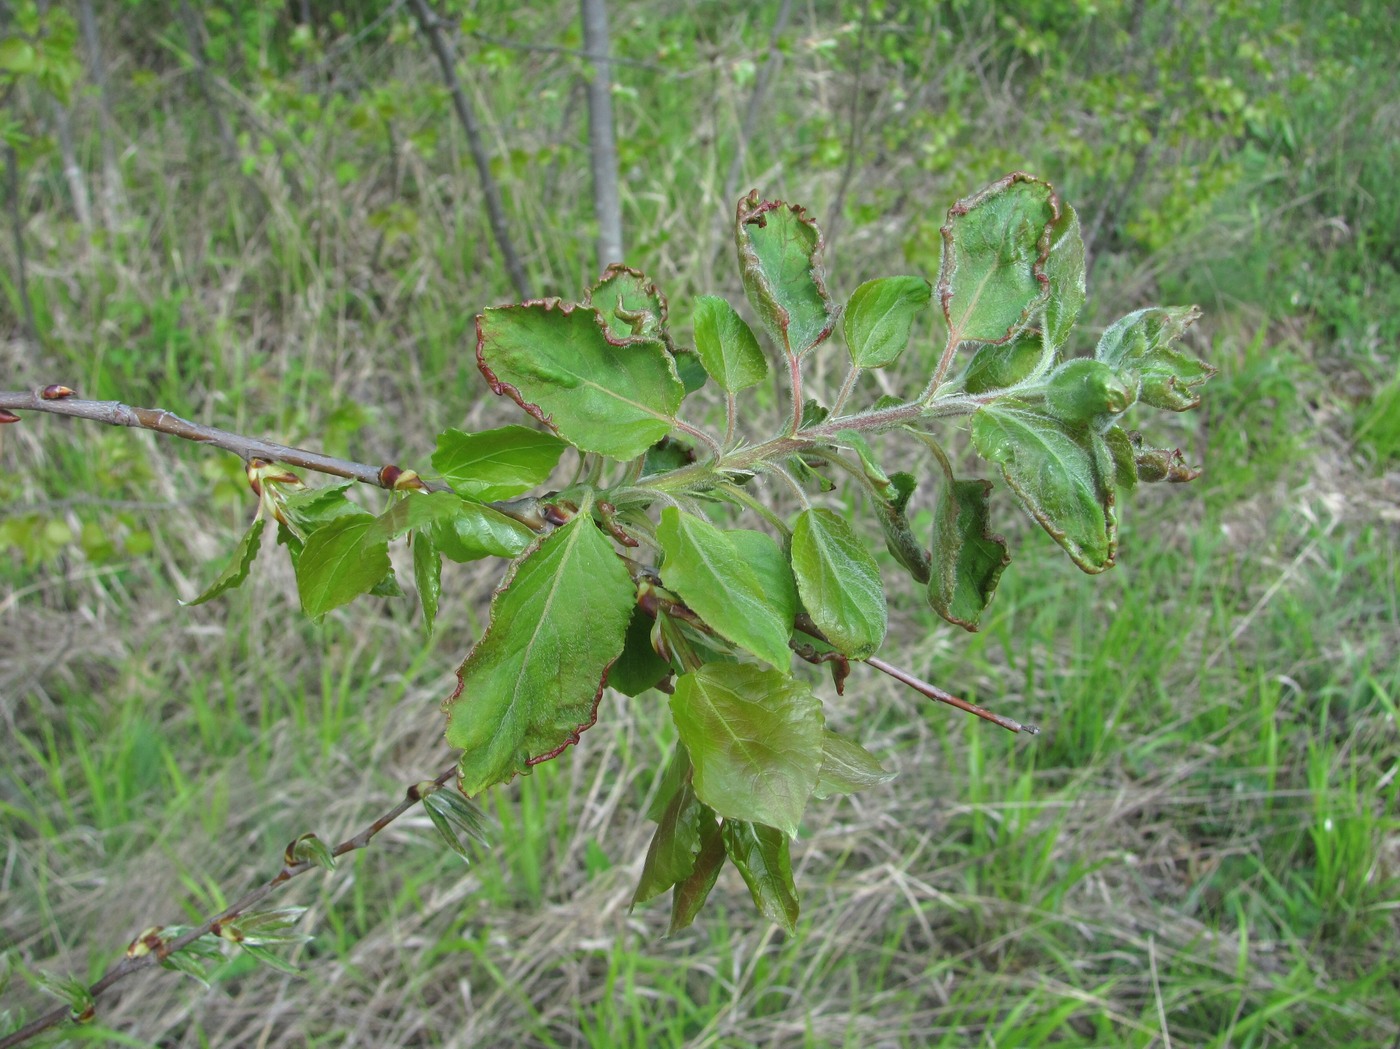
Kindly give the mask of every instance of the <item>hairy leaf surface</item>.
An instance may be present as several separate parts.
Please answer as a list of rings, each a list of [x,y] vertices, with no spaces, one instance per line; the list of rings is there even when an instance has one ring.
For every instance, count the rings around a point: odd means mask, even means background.
[[[447,704],[447,743],[464,751],[459,764],[459,786],[471,795],[524,771],[578,741],[579,734],[594,723],[605,671],[622,650],[635,591],[629,574],[589,516],[581,515],[552,533],[517,561],[492,603],[490,624],[458,670],[459,690]]]
[[[990,482],[979,480],[951,480],[945,487],[935,514],[933,540],[935,570],[929,581],[928,595],[932,607],[947,621],[971,631],[978,630],[980,618],[995,593],[1000,577],[1010,558],[1004,538],[990,531],[988,505],[991,488]]]
[[[1200,315],[1198,307],[1156,307],[1137,311],[1122,318],[1105,331],[1095,351],[1096,359],[1119,371],[1135,374],[1142,381],[1139,397],[1143,403],[1171,411],[1184,411],[1198,406],[1201,397],[1196,390],[1214,373],[1214,367],[1170,347]]]
[[[667,331],[668,309],[666,299],[644,273],[619,263],[612,263],[586,295],[584,304],[593,307],[601,314],[609,330],[615,338],[624,340],[633,338],[656,339],[666,342],[670,339]]]
[[[611,334],[596,309],[547,300],[487,310],[477,318],[478,364],[495,393],[508,396],[576,447],[625,460],[637,457],[670,432],[685,389],[661,340],[641,338],[619,339]]]
[[[1053,191],[1047,183],[1017,172],[954,204],[941,231],[944,243],[938,288],[952,343],[968,340],[999,343],[1012,337],[1030,321],[1034,311],[1044,303],[1049,287],[1044,268],[1050,245],[1049,227],[1056,217]]]
[[[800,356],[830,336],[836,320],[836,310],[826,290],[819,256],[824,245],[819,228],[800,206],[761,200],[756,190],[739,202],[735,231],[740,270],[747,297],[772,337],[789,355]]]
[[[779,672],[741,664],[709,663],[679,678],[669,706],[693,765],[693,786],[698,797],[723,817],[757,821],[795,836],[808,798],[816,784],[822,760],[823,717],[820,702],[805,684]]]
[[[1003,477],[1024,507],[1086,573],[1099,573],[1113,565],[1116,549],[1116,516],[1111,455],[1098,434],[1069,426],[1024,402],[1006,399],[980,409],[972,418],[972,439],[980,455],[1002,467]]]
[[[1059,202],[1060,214],[1050,227],[1050,246],[1044,269],[1049,285],[1044,321],[1045,337],[1050,347],[1057,351],[1064,346],[1086,300],[1085,251],[1076,210],[1068,204]]]

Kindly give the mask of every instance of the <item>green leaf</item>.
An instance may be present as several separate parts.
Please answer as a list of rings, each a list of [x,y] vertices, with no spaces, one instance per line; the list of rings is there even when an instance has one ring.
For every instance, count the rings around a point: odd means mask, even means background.
[[[459,690],[447,703],[447,743],[464,751],[459,764],[459,788],[473,795],[560,753],[594,723],[605,671],[622,651],[635,593],[630,575],[588,515],[581,515],[552,533],[515,563],[492,603],[490,625],[458,669]]]
[[[1072,427],[1088,427],[1101,432],[1113,417],[1127,410],[1136,398],[1136,381],[1131,389],[1120,379],[1120,374],[1107,364],[1091,358],[1074,358],[1059,365],[1046,380],[1044,396],[1045,408],[1049,413]]]
[[[658,340],[637,338],[620,340],[610,334],[601,315],[595,309],[547,300],[487,310],[477,318],[479,365],[494,393],[511,397],[526,411],[580,449],[627,460],[640,455],[671,431],[684,391],[665,346]]]
[[[1085,251],[1076,210],[1066,203],[1059,202],[1060,215],[1050,226],[1050,246],[1044,269],[1049,285],[1044,318],[1045,340],[1053,351],[1057,351],[1065,345],[1086,300],[1085,265]]]
[[[935,513],[933,543],[935,569],[929,581],[928,596],[933,609],[946,621],[976,632],[982,614],[994,595],[1001,575],[1010,558],[1004,538],[990,531],[988,523],[988,504],[992,485],[984,480],[954,480],[950,478]]]
[[[1192,306],[1164,308],[1156,307],[1137,311],[1122,318],[1105,331],[1095,351],[1095,358],[1123,374],[1137,375],[1141,383],[1139,398],[1143,403],[1171,411],[1184,411],[1198,406],[1201,397],[1196,391],[1216,370],[1203,361],[1169,348],[1200,316],[1199,308]]]
[[[980,345],[963,375],[963,388],[969,394],[975,395],[1014,386],[1033,377],[1053,359],[1053,353],[1047,355],[1045,337],[1041,332],[1030,329],[1021,331],[1007,343]]]
[[[670,343],[667,329],[668,309],[666,299],[643,272],[614,262],[585,296],[584,305],[593,307],[600,313],[613,337],[622,340],[635,338],[657,339]]]
[[[303,541],[313,532],[331,522],[346,517],[369,515],[368,511],[347,498],[345,492],[354,482],[344,482],[315,488],[308,488],[288,494],[282,501],[284,515],[290,528]]]
[[[891,490],[891,480],[877,460],[874,451],[862,433],[852,429],[843,429],[833,434],[833,440],[854,450],[859,458],[864,475],[881,495],[888,495]]]
[[[433,634],[441,593],[441,555],[430,533],[425,532],[415,536],[413,540],[413,559],[415,584],[423,613],[426,630],[429,636]]]
[[[906,513],[908,502],[917,484],[916,479],[908,472],[898,472],[890,476],[890,485],[886,497],[875,501],[874,506],[890,553],[921,585],[929,582],[931,568],[930,552],[914,534]]]
[[[311,862],[325,870],[332,871],[336,869],[336,859],[330,847],[314,833],[307,833],[298,837],[289,848],[286,858],[289,863],[297,864],[305,862]]]
[[[376,520],[377,535],[387,542],[413,530],[418,536],[430,535],[434,545],[441,554],[455,561],[466,562],[487,557],[515,557],[528,546],[534,535],[526,526],[490,507],[445,491],[432,492],[411,492],[401,498]]]
[[[828,509],[809,509],[799,515],[792,535],[791,560],[801,600],[812,620],[835,648],[850,658],[863,659],[875,653],[883,642],[887,624],[887,611],[878,567],[872,555],[845,519]]]
[[[830,336],[837,314],[827,293],[819,257],[824,245],[819,228],[802,207],[775,201],[761,201],[756,190],[738,203],[735,231],[740,268],[746,295],[772,337],[791,356],[800,356]]]
[[[941,228],[944,244],[938,289],[952,344],[963,341],[1002,342],[1012,337],[1030,321],[1034,312],[1044,303],[1048,290],[1044,268],[1050,245],[1050,226],[1056,217],[1053,191],[1048,184],[1018,172],[1000,179],[974,195],[955,203],[948,213],[948,222]]]
[[[692,783],[697,796],[723,817],[756,821],[795,835],[821,766],[823,717],[820,701],[805,684],[783,673],[740,664],[709,663],[679,678],[669,706],[694,767]]]
[[[1007,398],[976,411],[972,419],[972,439],[980,455],[1002,467],[1004,478],[1023,506],[1086,573],[1099,573],[1113,565],[1116,549],[1115,495],[1111,475],[1111,456],[1098,434],[1085,430],[1073,429],[1026,403]]]
[[[380,534],[378,520],[367,514],[340,517],[319,528],[309,536],[296,564],[296,576],[303,609],[306,615],[316,618],[372,590],[390,571],[386,539]]]
[[[775,607],[756,569],[743,555],[729,533],[674,507],[664,508],[656,535],[665,555],[661,570],[665,586],[673,591],[712,628],[728,640],[779,668],[789,667],[791,655],[787,643],[792,631],[792,615],[786,607]]]
[[[464,860],[470,862],[472,858],[463,840],[485,842],[483,819],[480,812],[471,802],[455,789],[449,787],[427,794],[423,799],[423,806],[441,840],[455,853]]]
[[[820,801],[834,794],[850,793],[892,781],[896,774],[886,770],[870,752],[860,745],[829,730],[823,732],[823,757],[818,780],[812,796]]]
[[[230,563],[211,585],[191,601],[179,603],[190,606],[203,604],[228,591],[241,586],[248,576],[251,566],[260,548],[261,537],[266,523],[262,517],[257,517],[240,540]]]
[[[270,968],[288,975],[295,976],[303,975],[301,970],[290,961],[281,957],[274,952],[258,944],[245,942],[239,944],[243,951],[262,964]]]
[[[716,821],[713,812],[700,802],[689,783],[682,783],[664,810],[649,846],[642,873],[631,902],[633,908],[684,881],[694,870],[701,843],[702,823],[707,822],[713,826]]]
[[[795,932],[800,906],[791,868],[788,837],[773,828],[747,821],[727,819],[721,824],[725,851],[742,876],[760,913],[790,934]]]
[[[29,42],[14,36],[0,39],[0,73],[20,74],[31,72],[36,68],[36,51]]]
[[[652,645],[652,630],[655,620],[640,608],[635,608],[629,621],[623,652],[608,671],[607,685],[621,694],[634,697],[657,685],[673,672],[670,663],[659,656]]]
[[[695,351],[708,373],[726,392],[733,393],[763,381],[768,375],[768,362],[752,331],[727,300],[719,297],[703,295],[696,298],[694,310]]]
[[[517,425],[513,425],[473,434],[451,428],[438,435],[436,450],[432,457],[432,465],[458,494],[482,501],[505,499],[524,493],[548,480],[567,444],[555,436]]]
[[[701,845],[691,874],[682,882],[676,885],[673,895],[669,934],[673,935],[690,925],[699,912],[715,884],[726,858],[726,854],[719,822],[704,819],[701,823]]]
[[[863,368],[885,367],[895,362],[907,347],[913,324],[919,313],[929,306],[933,288],[923,277],[897,276],[868,281],[858,287],[848,302],[843,320],[845,340],[854,365]]]
[[[729,539],[738,555],[753,571],[765,596],[769,610],[786,628],[785,640],[791,636],[791,625],[798,611],[798,599],[795,582],[789,560],[777,542],[766,533],[748,529],[732,529],[723,533]],[[785,655],[779,669],[788,666],[789,657]]]

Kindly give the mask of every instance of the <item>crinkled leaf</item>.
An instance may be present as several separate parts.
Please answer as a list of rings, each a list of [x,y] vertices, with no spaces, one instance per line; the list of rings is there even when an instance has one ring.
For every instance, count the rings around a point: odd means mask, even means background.
[[[430,533],[424,532],[413,537],[413,558],[415,585],[424,617],[424,625],[429,636],[433,633],[441,594],[441,555]]]
[[[726,853],[745,881],[757,908],[763,916],[791,933],[795,932],[800,906],[791,868],[788,837],[774,828],[742,820],[726,819],[721,826]]]
[[[941,230],[944,242],[938,289],[952,343],[968,340],[999,343],[1012,337],[1030,321],[1034,312],[1044,303],[1048,288],[1044,268],[1050,245],[1050,225],[1055,219],[1055,196],[1049,184],[1018,172],[1000,179],[974,195],[953,205]]]
[[[672,673],[671,664],[659,656],[652,643],[653,618],[637,607],[630,617],[623,652],[608,672],[608,686],[622,694],[634,697],[655,686]]]
[[[436,450],[432,457],[432,465],[458,494],[482,501],[505,499],[524,493],[548,480],[567,444],[555,436],[518,425],[513,425],[471,434],[452,428],[438,435]]]
[[[1114,466],[1114,482],[1117,489],[1126,492],[1133,491],[1139,479],[1136,458],[1137,449],[1140,445],[1140,434],[1137,445],[1132,439],[1131,435],[1121,427],[1113,426],[1106,430],[1103,435]]]
[[[703,906],[716,881],[726,859],[726,854],[719,822],[707,819],[701,822],[701,845],[691,874],[676,886],[673,892],[669,934],[673,935],[690,925]]]
[[[1140,310],[1123,317],[1104,332],[1095,351],[1095,358],[1126,375],[1136,375],[1141,383],[1139,398],[1142,402],[1165,410],[1184,411],[1196,407],[1201,399],[1196,391],[1216,370],[1204,362],[1170,347],[1200,315],[1199,308],[1192,307],[1156,307]]]
[[[743,664],[709,663],[679,678],[669,706],[694,768],[692,781],[696,795],[721,816],[764,823],[794,836],[821,767],[823,716],[820,702],[805,684],[781,672]]]
[[[250,527],[240,540],[230,563],[209,587],[191,601],[180,603],[192,606],[202,604],[242,585],[249,573],[251,565],[257,555],[266,522],[262,517],[257,517],[252,523]]]
[[[979,410],[972,418],[972,439],[980,455],[1002,467],[1004,478],[1023,506],[1085,572],[1097,573],[1113,566],[1116,549],[1115,493],[1111,473],[1111,457],[1100,436],[1088,430],[1073,429],[1024,402],[1007,398]]]
[[[792,631],[792,614],[787,608],[775,607],[756,570],[743,555],[729,533],[674,507],[665,507],[656,536],[665,555],[661,570],[664,583],[721,636],[777,667],[786,668],[791,662],[787,643]]]
[[[883,642],[887,624],[887,610],[877,563],[862,541],[845,519],[828,509],[815,508],[804,511],[797,519],[791,542],[791,560],[800,598],[810,617],[835,648],[852,659],[863,659],[875,653]]]
[[[379,521],[366,513],[338,518],[319,528],[309,536],[296,563],[296,577],[303,610],[309,617],[318,617],[372,590],[391,570],[386,540],[379,531]]]
[[[890,484],[886,497],[875,501],[875,509],[890,553],[921,585],[929,582],[931,568],[930,551],[914,534],[906,512],[908,502],[917,484],[916,479],[908,472],[898,472],[890,476]]]
[[[747,297],[772,337],[790,355],[801,355],[827,338],[835,326],[836,312],[825,288],[820,256],[823,242],[819,228],[802,207],[775,201],[761,201],[756,190],[738,203],[735,232],[741,274]]]
[[[981,345],[977,350],[963,376],[963,389],[970,394],[980,394],[1013,386],[1032,378],[1049,366],[1053,358],[1053,351],[1048,352],[1043,333],[1032,328],[1020,332],[1006,343]]]
[[[477,318],[478,364],[494,393],[508,396],[576,447],[625,460],[637,457],[670,432],[685,389],[661,340],[638,338],[621,340],[610,334],[601,315],[592,308],[546,300],[487,310]]]
[[[1049,253],[1043,269],[1049,282],[1049,293],[1045,308],[1044,325],[1046,341],[1052,349],[1057,351],[1064,346],[1086,300],[1085,251],[1076,210],[1066,203],[1059,202],[1060,216],[1051,224]]]
[[[561,752],[594,723],[606,669],[622,651],[635,595],[630,575],[590,517],[582,515],[556,530],[516,562],[493,600],[489,626],[458,669],[459,689],[447,703],[447,743],[464,751],[459,763],[459,786],[465,794],[475,794]]]
[[[763,381],[768,375],[768,362],[752,331],[726,299],[703,295],[696,298],[694,313],[695,351],[707,371],[726,392],[733,393]]]
[[[619,339],[638,338],[668,340],[667,326],[668,310],[666,299],[644,273],[619,263],[612,263],[585,296],[585,304],[599,311],[613,336]]]
[[[714,813],[699,801],[689,783],[682,783],[672,796],[661,817],[648,849],[643,870],[631,902],[632,907],[651,899],[685,880],[694,870],[701,843],[702,822],[716,823]]]
[[[813,797],[822,800],[834,794],[850,793],[889,782],[897,775],[885,769],[871,753],[859,744],[826,729],[823,734],[823,757],[817,785],[813,792]]]
[[[935,513],[933,538],[934,568],[928,587],[929,601],[936,612],[947,621],[971,631],[978,630],[981,615],[994,596],[1000,577],[1010,559],[1004,537],[990,531],[988,520],[988,503],[992,486],[987,480],[952,480],[944,489]]]
[[[868,281],[858,287],[849,300],[844,315],[843,323],[845,340],[854,365],[863,368],[885,367],[895,362],[907,347],[913,324],[919,313],[929,306],[933,287],[921,276],[896,276]]]

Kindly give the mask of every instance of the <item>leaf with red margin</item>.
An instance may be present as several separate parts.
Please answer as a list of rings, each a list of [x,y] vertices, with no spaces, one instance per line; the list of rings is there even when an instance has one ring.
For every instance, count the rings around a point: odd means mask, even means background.
[[[622,651],[636,591],[626,568],[588,515],[580,515],[542,540],[517,560],[492,601],[490,625],[458,669],[459,687],[446,703],[448,744],[463,750],[458,769],[459,787],[468,795],[527,771],[529,767],[558,755],[594,723],[608,668]]]
[[[1024,328],[1047,299],[1051,283],[1044,269],[1050,251],[1052,226],[1059,217],[1058,200],[1050,184],[1016,171],[950,207],[947,222],[941,229],[944,245],[937,287],[952,343],[967,340],[996,343],[1008,340]]]
[[[800,356],[830,337],[839,313],[826,290],[820,257],[824,244],[820,229],[801,206],[775,201],[761,201],[756,190],[738,202],[735,232],[741,275],[747,296],[772,337],[790,356]]]
[[[608,266],[599,280],[585,295],[584,304],[599,311],[613,336],[622,340],[638,338],[663,340],[669,352],[675,352],[668,331],[668,305],[665,297],[642,271],[617,263]]]
[[[677,375],[672,358],[660,340],[636,337],[621,339],[611,333],[603,316],[595,309],[552,299],[484,310],[476,319],[478,366],[495,393],[513,398],[523,409],[578,448],[625,460],[636,458],[671,432],[685,389]]]

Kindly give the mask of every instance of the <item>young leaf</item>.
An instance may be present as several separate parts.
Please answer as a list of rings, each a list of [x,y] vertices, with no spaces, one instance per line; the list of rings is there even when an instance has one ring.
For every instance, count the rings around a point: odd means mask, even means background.
[[[433,633],[441,592],[441,556],[430,532],[422,532],[413,537],[413,557],[415,584],[423,613],[426,630],[429,636]]]
[[[297,966],[288,960],[282,958],[274,952],[258,944],[245,942],[239,944],[242,950],[262,964],[282,973],[293,976],[299,976],[303,973]]]
[[[1073,428],[1089,427],[1100,433],[1111,418],[1127,410],[1137,397],[1135,381],[1132,389],[1122,381],[1121,374],[1105,363],[1091,358],[1074,358],[1059,365],[1046,380],[1044,406],[1049,413]]]
[[[980,455],[1002,467],[1004,478],[1025,509],[1060,544],[1079,567],[1092,575],[1113,566],[1116,549],[1115,493],[1111,472],[1111,456],[1101,437],[1091,431],[1073,429],[1024,402],[1008,398],[982,408],[972,416],[972,439]]]
[[[742,554],[729,533],[674,507],[664,508],[656,535],[665,555],[661,570],[665,586],[675,591],[690,608],[723,637],[780,669],[791,665],[787,642],[791,635],[794,609],[776,604],[753,566]]]
[[[451,492],[438,491],[426,493],[411,493],[400,499],[376,520],[377,536],[388,542],[412,530],[419,534],[430,534],[441,553],[453,560],[463,562],[489,557],[515,557],[528,546],[533,534],[526,526],[488,506],[462,498]]]
[[[438,435],[436,450],[432,457],[432,465],[458,494],[482,501],[506,499],[526,492],[547,480],[567,445],[556,436],[516,425],[472,434],[452,428]]]
[[[601,278],[585,295],[584,305],[593,307],[600,313],[612,335],[619,339],[659,339],[668,344],[668,350],[672,350],[667,329],[668,309],[666,299],[643,272],[614,262],[605,271]]]
[[[921,584],[928,584],[931,568],[931,553],[914,534],[906,513],[907,505],[917,484],[916,479],[908,472],[897,472],[889,477],[889,487],[886,497],[875,501],[875,507],[890,554]]]
[[[1044,318],[1045,339],[1051,349],[1057,351],[1064,346],[1086,299],[1085,266],[1085,250],[1075,209],[1066,203],[1059,202],[1060,215],[1050,226],[1050,248],[1043,270],[1050,283]]]
[[[288,524],[296,535],[303,540],[316,530],[333,521],[347,516],[363,516],[369,512],[347,498],[345,492],[354,482],[344,482],[313,488],[308,488],[288,494],[282,500],[283,512]]]
[[[711,663],[679,678],[669,706],[694,768],[692,780],[695,794],[721,816],[764,823],[794,836],[821,767],[823,718],[820,700],[802,683],[783,673],[740,664]]]
[[[632,907],[651,899],[688,878],[694,870],[701,843],[702,822],[716,823],[715,815],[699,801],[689,783],[683,783],[673,796],[662,814],[648,849],[643,870],[631,902]]]
[[[262,517],[257,517],[240,540],[230,563],[211,585],[191,601],[180,603],[189,606],[202,604],[242,585],[249,573],[251,565],[259,552],[261,538],[266,522]]]
[[[634,697],[655,686],[673,672],[671,664],[659,656],[653,646],[651,638],[654,619],[639,608],[635,608],[630,617],[623,652],[608,672],[608,685],[621,694]]]
[[[883,642],[887,624],[887,610],[878,568],[872,555],[846,520],[828,509],[807,509],[798,518],[792,535],[791,560],[801,601],[812,619],[835,648],[852,659],[863,659],[875,653]]]
[[[640,455],[671,431],[684,390],[663,342],[644,338],[619,339],[611,334],[602,316],[595,309],[546,300],[487,310],[477,318],[478,364],[494,393],[511,397],[526,411],[580,449],[627,460]]]
[[[886,770],[872,754],[860,745],[829,730],[823,732],[823,757],[818,780],[812,796],[820,801],[834,794],[849,793],[890,782],[896,774]]]
[[[946,485],[935,514],[933,544],[935,569],[929,581],[928,596],[933,609],[947,621],[971,631],[979,629],[980,617],[995,593],[1000,577],[1010,558],[1004,538],[990,531],[988,524],[988,501],[992,486],[989,481],[979,480],[952,480]]]
[[[1055,194],[1047,183],[1018,172],[998,180],[976,194],[953,205],[941,230],[944,242],[938,289],[952,344],[966,340],[989,342],[1004,342],[1026,326],[1036,309],[1046,300],[1048,280],[1043,270],[1050,247],[1050,225],[1056,219]]]
[[[459,787],[469,796],[557,755],[594,723],[605,671],[622,651],[635,590],[628,572],[589,516],[582,514],[552,533],[515,563],[492,603],[490,625],[458,669],[459,688],[445,705],[448,716],[447,742],[464,751],[459,764]]]
[[[1155,407],[1173,411],[1184,411],[1198,406],[1201,397],[1196,391],[1216,370],[1201,360],[1169,348],[1201,314],[1196,306],[1140,309],[1122,318],[1105,331],[1095,351],[1095,358],[1121,373],[1135,373],[1141,380],[1140,401]]]
[[[798,611],[798,599],[794,577],[787,557],[776,541],[766,533],[747,529],[734,529],[723,533],[729,539],[738,555],[754,572],[771,611],[782,623],[791,624]],[[780,669],[788,664],[786,655]]]
[[[446,788],[429,794],[423,798],[423,807],[439,836],[448,847],[464,860],[470,862],[472,858],[463,840],[485,842],[485,836],[482,817],[479,810],[466,798],[453,788]]]
[[[854,365],[863,368],[885,367],[895,362],[907,346],[914,321],[920,312],[929,306],[933,288],[923,277],[897,276],[868,281],[856,289],[847,304],[843,321],[845,340]]]
[[[795,932],[800,906],[791,868],[788,837],[773,828],[747,821],[726,819],[721,826],[726,854],[740,872],[760,913],[769,920],[779,925],[790,934]]]
[[[1013,386],[1033,377],[1043,367],[1048,366],[1052,355],[1047,355],[1044,335],[1032,328],[1020,332],[1007,343],[980,345],[963,375],[963,389],[970,394],[980,394]]]
[[[741,274],[747,297],[772,337],[791,356],[800,356],[830,336],[836,322],[836,311],[828,295],[819,258],[824,243],[819,229],[802,207],[775,201],[761,201],[756,190],[738,203],[735,232]]]
[[[734,393],[763,381],[768,375],[768,362],[751,329],[727,301],[719,297],[703,295],[696,298],[694,313],[695,351],[709,374],[727,393]]]
[[[701,822],[701,844],[692,872],[685,880],[677,884],[673,892],[669,934],[673,935],[691,924],[713,888],[726,858],[726,854],[719,822],[708,819]]]
[[[319,528],[310,535],[296,563],[296,575],[303,611],[310,617],[318,617],[372,590],[391,570],[386,541],[379,532],[377,519],[365,513],[340,517]]]

